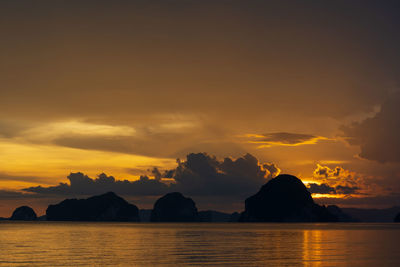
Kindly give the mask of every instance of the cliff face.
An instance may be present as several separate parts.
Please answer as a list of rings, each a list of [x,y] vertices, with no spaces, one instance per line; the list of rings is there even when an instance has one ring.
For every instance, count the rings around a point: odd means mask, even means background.
[[[10,218],[10,220],[18,220],[29,221],[36,220],[37,218],[37,216],[34,210],[31,208],[27,206],[22,206],[20,207],[19,207],[15,210]]]
[[[138,208],[134,205],[130,204],[122,198],[113,193],[113,191],[105,194],[88,198],[89,199],[66,199],[58,204],[49,206],[46,211],[47,220],[50,221],[139,221],[139,217]]]
[[[198,220],[198,212],[195,204],[193,200],[189,198],[184,197],[181,193],[176,192],[172,193],[169,193],[157,200],[152,211],[151,216],[151,222],[194,222]]]
[[[339,219],[327,210],[324,206],[320,206],[314,203],[310,193],[301,181],[301,180],[294,176],[288,175],[279,175],[261,187],[260,191],[254,195],[246,199],[245,204],[245,211],[241,214],[240,221],[247,222],[313,222],[336,221]]]

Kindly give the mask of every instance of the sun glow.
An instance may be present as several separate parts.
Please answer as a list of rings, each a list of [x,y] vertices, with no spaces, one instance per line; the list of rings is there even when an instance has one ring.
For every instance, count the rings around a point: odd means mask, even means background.
[[[347,195],[339,194],[320,194],[316,193],[311,195],[313,196],[311,197],[316,198],[345,198],[346,196]]]
[[[129,168],[142,169],[145,171],[153,166],[159,166],[163,168],[169,168],[175,166],[177,162],[173,159],[156,158],[118,153],[89,150],[85,150],[48,145],[20,144],[0,141],[0,150],[3,154],[0,158],[0,172],[12,176],[26,176],[37,177],[41,179],[40,183],[51,184],[57,184],[61,181],[65,181],[65,177],[71,172],[76,172],[80,171],[90,176],[94,177],[99,173],[104,172],[118,179],[136,180],[138,175],[130,173]],[[1,188],[20,188],[33,185],[33,183],[22,181],[12,181],[2,180],[1,184]]]

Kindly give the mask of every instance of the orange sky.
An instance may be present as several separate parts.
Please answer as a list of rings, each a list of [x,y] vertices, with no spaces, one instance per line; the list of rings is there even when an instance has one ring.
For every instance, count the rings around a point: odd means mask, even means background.
[[[177,1],[173,3],[153,2],[74,3],[46,1],[34,5],[26,1],[0,3],[1,33],[5,37],[0,44],[0,216],[7,216],[18,205],[32,202],[42,212],[48,203],[65,196],[36,196],[35,200],[9,193],[40,185],[47,187],[69,182],[66,177],[72,172],[82,172],[93,178],[103,172],[120,180],[137,180],[142,174],[153,178],[152,168],[156,167],[162,171],[175,169],[177,157],[184,160],[188,153],[205,152],[221,160],[226,157],[238,158],[250,152],[260,163],[274,163],[282,172],[296,175],[308,183],[324,184],[335,189],[322,202],[351,206],[385,207],[400,204],[399,104],[400,100],[398,83],[400,55],[398,48],[400,44],[398,6],[395,2],[357,4],[346,1],[294,3],[253,1],[237,2],[209,1]],[[203,198],[200,205],[212,208],[213,201]],[[221,204],[218,208],[234,210],[238,205]],[[340,186],[354,189],[345,193]],[[143,200],[143,207],[152,202]]]

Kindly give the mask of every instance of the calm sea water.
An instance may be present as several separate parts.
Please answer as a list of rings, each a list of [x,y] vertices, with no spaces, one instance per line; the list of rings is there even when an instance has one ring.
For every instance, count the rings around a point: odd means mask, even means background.
[[[186,224],[114,223],[71,223],[49,222],[0,222],[0,266],[7,266],[100,266],[140,266],[169,265],[173,266],[192,265],[269,266],[294,266],[298,265],[317,266],[400,266],[400,224],[266,224],[216,223]]]

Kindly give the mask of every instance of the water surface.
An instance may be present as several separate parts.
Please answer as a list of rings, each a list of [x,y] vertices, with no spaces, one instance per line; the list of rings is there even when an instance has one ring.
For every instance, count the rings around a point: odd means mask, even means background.
[[[159,265],[174,266],[189,265],[272,266],[380,266],[400,266],[400,224],[363,224],[359,223],[294,224],[265,224],[227,223],[175,224],[161,223],[157,224],[143,223],[75,223],[51,222],[0,222],[0,266],[36,266],[40,265],[53,266],[85,266],[90,265],[119,266],[144,266]]]

